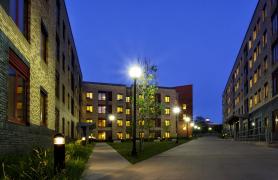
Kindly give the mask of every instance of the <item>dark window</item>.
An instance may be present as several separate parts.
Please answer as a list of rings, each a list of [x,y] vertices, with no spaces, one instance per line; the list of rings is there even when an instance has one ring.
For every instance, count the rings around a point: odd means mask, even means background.
[[[74,115],[74,100],[75,99],[71,98],[71,114]]]
[[[65,120],[66,119],[62,118],[62,133],[65,134]]]
[[[62,58],[62,68],[65,73],[65,55],[63,53]]]
[[[275,70],[272,75],[273,90],[273,95],[274,97],[277,93],[278,95],[278,70]]]
[[[60,113],[58,109],[55,109],[55,131],[58,132],[59,132],[59,123]]]
[[[29,34],[29,27],[28,20],[29,16],[28,7],[28,0],[1,0],[0,3],[3,7],[7,13],[13,20],[25,37],[28,38]]]
[[[48,55],[47,53],[48,49],[47,44],[48,46],[48,34],[46,29],[43,23],[41,25],[41,57],[46,63],[47,61],[47,55]]]
[[[276,12],[272,17],[272,31],[273,35],[277,35],[278,31],[278,15]]]
[[[65,40],[65,22],[63,20],[63,40]]]
[[[71,138],[74,139],[74,123],[75,122],[71,121]]]
[[[59,27],[60,23],[60,0],[56,0],[56,12],[57,24]]]
[[[21,60],[12,50],[9,51],[9,55],[8,82],[8,119],[13,122],[25,124],[27,123],[27,113],[28,95],[29,73],[29,69]]]
[[[278,42],[277,42],[273,45],[272,50],[272,59],[273,63],[274,63],[278,62]]]
[[[74,76],[72,72],[71,75],[71,89],[73,93],[74,91],[74,85],[75,87],[74,82]]]
[[[56,76],[55,91],[56,96],[59,100],[60,96],[60,77],[59,72],[56,72]]]
[[[65,86],[63,84],[62,89],[62,100],[65,105]]]
[[[45,90],[41,89],[40,96],[40,117],[41,125],[46,126],[47,126],[47,92]]]
[[[56,59],[59,63],[60,61],[60,40],[58,35],[56,33]]]

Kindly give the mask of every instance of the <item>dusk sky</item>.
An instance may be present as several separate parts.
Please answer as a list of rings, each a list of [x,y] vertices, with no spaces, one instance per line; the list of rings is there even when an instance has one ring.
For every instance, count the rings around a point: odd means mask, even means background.
[[[79,0],[66,1],[66,2],[80,62],[84,80],[102,82],[127,84],[131,83],[126,74],[127,67],[137,58],[148,58],[159,67],[159,86],[174,86],[192,84],[194,89],[193,106],[194,117],[199,115],[210,118],[215,122],[222,122],[222,93],[247,29],[258,0],[164,0]]]

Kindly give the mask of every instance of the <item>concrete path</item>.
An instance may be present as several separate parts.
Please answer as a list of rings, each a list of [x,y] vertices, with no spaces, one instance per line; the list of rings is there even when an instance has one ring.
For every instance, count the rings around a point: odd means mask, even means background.
[[[85,170],[82,175],[82,179],[87,180],[91,180],[89,179],[95,180],[99,179],[103,177],[107,176],[116,171],[121,170],[125,168],[131,164],[125,159],[109,145],[105,143],[97,143],[95,147],[94,148],[93,153],[89,159]]]
[[[267,180],[278,180],[278,149],[239,142],[224,140],[213,137],[204,137],[179,146],[168,151],[153,157],[147,160],[128,167],[119,171],[117,171],[102,178],[101,179],[138,180],[144,179],[173,180],[180,180],[184,179],[189,180]]]

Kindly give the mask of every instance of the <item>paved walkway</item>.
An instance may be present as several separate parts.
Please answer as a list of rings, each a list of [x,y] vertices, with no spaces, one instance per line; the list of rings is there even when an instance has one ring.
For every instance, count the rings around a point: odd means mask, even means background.
[[[118,171],[116,171],[100,179],[138,180],[144,179],[173,180],[180,180],[184,179],[189,180],[204,180],[202,179],[211,180],[278,180],[278,149],[238,142],[224,140],[212,137],[204,137],[179,146],[168,151],[141,162]]]
[[[97,143],[95,147],[94,148],[93,153],[89,159],[85,170],[82,175],[82,179],[87,180],[91,179],[94,180],[100,179],[113,173],[116,171],[121,170],[125,168],[131,164],[125,159],[117,152],[110,146],[105,143]]]

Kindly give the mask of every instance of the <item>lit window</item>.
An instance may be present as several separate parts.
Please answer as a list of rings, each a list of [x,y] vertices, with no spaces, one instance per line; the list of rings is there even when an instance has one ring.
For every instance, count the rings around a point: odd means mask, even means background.
[[[139,126],[144,126],[144,120],[139,120]]]
[[[165,115],[169,115],[170,113],[170,108],[165,108]]]
[[[249,83],[250,88],[254,87],[253,86],[253,80],[251,76]]]
[[[258,75],[257,70],[254,74],[254,84],[256,84],[258,79]]]
[[[264,86],[264,97],[265,99],[268,98],[268,84],[267,82]]]
[[[140,138],[144,138],[144,132],[139,132],[139,136]]]
[[[254,98],[250,97],[249,102],[249,109],[252,109],[253,105],[253,99]]]
[[[126,133],[126,139],[130,139],[130,133]]]
[[[264,48],[267,44],[267,33],[266,31],[263,35],[263,46]]]
[[[106,112],[106,106],[98,106],[98,113],[101,114],[105,114]]]
[[[170,138],[170,132],[168,131],[164,133],[166,134],[165,135],[164,134],[165,138]]]
[[[249,61],[249,68],[252,69],[253,65],[252,57]]]
[[[117,113],[123,113],[123,107],[119,106],[117,108]]]
[[[98,93],[98,100],[103,101],[107,100],[106,99],[106,93]]]
[[[126,127],[130,127],[131,123],[130,121],[126,121]]]
[[[182,104],[182,109],[185,110],[187,109],[187,105],[186,104]]]
[[[103,120],[98,120],[98,127],[106,127],[106,120],[102,119]]]
[[[170,126],[170,120],[165,120],[165,126]]]
[[[126,109],[126,115],[130,115],[130,109]]]
[[[117,100],[119,101],[123,100],[123,95],[121,94],[117,94]]]
[[[92,119],[88,119],[87,118],[86,123],[93,123],[93,120]]]
[[[123,133],[121,132],[117,132],[117,139],[121,139],[119,140],[123,139]]]
[[[93,99],[93,93],[91,92],[87,92],[86,94],[86,98],[91,99]]]
[[[117,125],[118,127],[122,127],[123,125],[123,120],[117,120]]]
[[[93,106],[89,105],[86,106],[86,111],[89,112],[93,112]]]
[[[98,135],[98,139],[101,140],[106,140],[106,132],[99,132]]]
[[[8,85],[7,89],[8,95],[8,117],[9,121],[12,121],[22,123],[26,123],[27,121],[27,112],[28,98],[27,91],[28,93],[29,75],[29,68],[25,65],[22,62],[11,50],[9,53],[9,62],[13,64],[9,64],[8,71]],[[22,71],[17,71],[19,70],[20,67]],[[24,74],[20,73],[22,72],[26,72]],[[14,62],[15,60],[16,64]]]
[[[130,97],[126,97],[126,102],[129,103],[130,101]]]
[[[166,96],[164,97],[165,103],[169,103],[170,101],[170,96]]]
[[[254,105],[256,106],[258,103],[258,95],[259,94],[255,93],[254,98]]]

